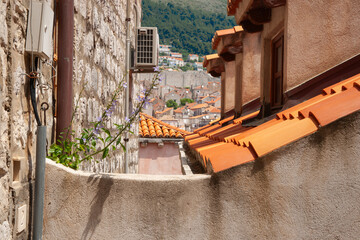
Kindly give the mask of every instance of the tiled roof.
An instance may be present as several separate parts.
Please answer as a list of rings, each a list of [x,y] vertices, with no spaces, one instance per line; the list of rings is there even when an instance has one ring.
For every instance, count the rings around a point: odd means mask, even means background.
[[[199,104],[195,106],[192,107],[191,110],[194,110],[203,108],[208,107],[208,104],[204,103],[205,104]]]
[[[194,119],[201,118],[207,115],[208,114],[204,114],[200,115],[189,117],[189,119]]]
[[[210,101],[204,101],[207,103],[214,103],[222,99],[220,98],[222,97],[219,97],[215,99]]]
[[[172,126],[161,121],[153,117],[143,113],[140,113],[139,133],[140,137],[166,138],[181,138],[185,135],[191,133],[176,127]]]
[[[274,150],[315,132],[320,128],[338,119],[354,112],[360,110],[360,74],[350,78],[324,89],[323,93],[293,107],[285,110],[277,114],[275,118],[256,127],[245,127],[241,124],[243,120],[251,118],[258,114],[258,111],[231,121],[233,117],[227,118],[213,124],[207,125],[194,131],[194,133],[186,136],[185,139],[192,150],[199,158],[205,169],[209,172],[218,172],[256,159],[269,153]]]
[[[156,111],[155,114],[161,114],[169,111],[173,108],[167,108],[162,111]]]
[[[218,59],[219,57],[219,56],[216,52],[216,54],[207,55],[204,57],[203,66],[204,67],[206,67],[208,65],[208,61],[215,59]]]
[[[182,112],[185,108],[185,106],[178,108],[175,110],[173,111],[176,113],[182,113]]]
[[[191,108],[196,105],[198,104],[195,102],[192,103],[188,103],[187,102],[186,107]]]
[[[221,113],[221,110],[215,107],[211,107],[209,111],[211,113]]]
[[[225,29],[216,31],[214,37],[212,39],[212,48],[215,49],[218,44],[220,40],[220,37],[228,35],[234,34],[235,32],[234,28],[230,28],[232,29]]]

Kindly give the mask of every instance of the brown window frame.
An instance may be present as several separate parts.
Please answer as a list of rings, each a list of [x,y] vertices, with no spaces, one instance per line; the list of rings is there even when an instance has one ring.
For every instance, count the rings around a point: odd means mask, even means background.
[[[277,109],[282,107],[283,103],[283,96],[284,94],[283,90],[283,86],[284,78],[283,80],[284,64],[284,32],[282,31],[272,40],[271,45],[271,74],[270,95],[271,109]],[[279,54],[278,50],[281,46],[281,53],[280,51],[281,57],[281,63],[280,69],[278,64],[279,62]]]

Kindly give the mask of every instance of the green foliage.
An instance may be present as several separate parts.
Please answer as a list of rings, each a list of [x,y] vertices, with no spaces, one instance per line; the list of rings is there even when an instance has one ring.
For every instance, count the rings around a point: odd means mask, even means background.
[[[111,128],[107,128],[107,124],[118,105],[118,100],[121,100],[121,92],[127,87],[123,79],[115,90],[113,94],[110,102],[97,121],[91,123],[91,127],[83,129],[79,136],[76,136],[75,131],[70,131],[76,111],[78,110],[80,97],[83,90],[81,92],[75,107],[70,125],[67,129],[66,133],[62,133],[58,142],[51,145],[49,150],[48,157],[53,160],[66,166],[74,169],[78,169],[81,162],[85,160],[92,160],[96,156],[101,156],[101,159],[107,158],[111,150],[113,151],[117,149],[121,146],[124,152],[126,150],[124,144],[122,143],[123,135],[127,132],[132,133],[130,130],[131,125],[136,121],[138,115],[144,107],[145,105],[149,103],[149,96],[151,95],[152,91],[159,83],[162,77],[160,77],[159,74],[155,74],[150,86],[147,90],[143,91],[143,95],[138,97],[138,102],[134,111],[127,120],[125,118],[122,124],[113,123],[115,125]]]
[[[178,105],[175,100],[171,99],[166,102],[166,106],[169,108],[172,108],[177,109],[178,107]]]
[[[185,106],[187,102],[188,103],[193,103],[194,101],[194,100],[187,98],[182,98],[184,99],[180,99],[181,105],[181,106]]]
[[[218,13],[212,13],[197,9],[193,9],[188,6],[186,7],[182,5],[174,3],[169,3],[165,4],[157,1],[144,0],[142,3],[143,17],[142,22],[142,26],[154,26],[158,27],[160,42],[164,44],[169,44],[173,46],[172,51],[180,52],[186,56],[190,53],[202,55],[210,54],[214,52],[211,47],[211,40],[216,30],[231,28],[235,25],[234,18],[226,16],[226,9],[222,14]],[[205,1],[204,4],[208,4]]]
[[[185,72],[185,71],[189,71],[194,70],[194,69],[193,65],[192,65],[188,63],[187,64],[179,68],[181,69],[181,70]]]

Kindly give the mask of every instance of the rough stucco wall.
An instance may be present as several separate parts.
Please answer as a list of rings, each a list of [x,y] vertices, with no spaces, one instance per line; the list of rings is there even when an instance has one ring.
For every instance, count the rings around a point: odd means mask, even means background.
[[[45,210],[44,239],[68,238],[77,239],[253,239],[357,239],[360,234],[360,206],[358,202],[360,195],[360,152],[358,145],[360,138],[360,111],[323,128],[315,133],[252,162],[212,176],[204,175],[182,176],[116,175],[92,175],[88,173],[76,172],[51,163],[47,163]]]
[[[74,99],[80,99],[79,109],[75,116],[75,125],[74,130],[79,134],[83,127],[88,127],[90,122],[95,122],[105,109],[111,100],[113,92],[123,78],[125,73],[125,38],[126,26],[125,22],[126,8],[126,0],[112,1],[99,1],[93,0],[89,1],[75,0],[74,4],[75,8],[74,57],[74,70],[73,74],[74,84]],[[116,152],[110,151],[109,157],[103,160],[99,159],[89,162],[82,163],[81,169],[93,172],[125,172],[124,154],[121,147]],[[107,126],[109,127],[116,123],[121,124],[125,118],[125,91],[120,95],[120,101],[116,110]],[[137,171],[137,137],[131,136],[129,143],[129,147],[130,163],[129,170],[134,173]],[[132,2],[131,20],[130,24],[131,34],[131,41],[134,45],[135,39],[136,11],[135,2]],[[139,92],[138,82],[135,78],[132,99],[135,99]],[[79,95],[84,87],[84,91],[80,97]]]
[[[139,149],[139,174],[146,174],[169,175],[182,175],[181,162],[179,154],[179,147],[177,142],[171,142],[169,143],[165,142],[163,146],[158,146],[158,143],[147,143],[146,147],[141,146]]]
[[[348,0],[339,1],[333,0],[309,1],[303,1],[289,0],[287,3],[287,63],[287,79],[288,85],[286,90],[292,89],[299,84],[340,63],[360,53],[360,46],[359,42],[360,36],[360,19],[358,16],[360,9],[360,5],[358,1]]]
[[[243,40],[243,54],[242,65],[243,69],[242,74],[242,100],[243,104],[244,104],[260,96],[260,74],[261,52],[261,33],[245,33]]]
[[[225,84],[225,102],[224,106],[225,112],[227,112],[233,109],[234,109],[235,105],[235,61],[231,61],[229,62],[225,62],[225,69],[226,73]]]

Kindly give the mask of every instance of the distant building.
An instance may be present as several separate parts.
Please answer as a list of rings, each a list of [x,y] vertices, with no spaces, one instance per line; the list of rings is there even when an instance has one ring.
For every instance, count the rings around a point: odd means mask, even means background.
[[[170,55],[171,49],[170,51],[171,45],[159,45],[159,53],[164,53],[162,54]]]
[[[193,63],[193,66],[195,70],[199,71],[203,71],[203,63],[201,62],[197,62]]]
[[[180,53],[174,52],[170,52],[170,56],[173,57],[178,58],[182,58],[182,54]]]
[[[164,95],[164,101],[167,102],[169,100],[174,100],[179,106],[180,102],[180,98],[181,98],[179,94],[178,94],[173,91],[170,92],[165,94]]]
[[[199,60],[199,56],[195,54],[189,54],[187,58],[187,61],[194,61],[198,62]],[[202,66],[202,61],[201,64]]]

